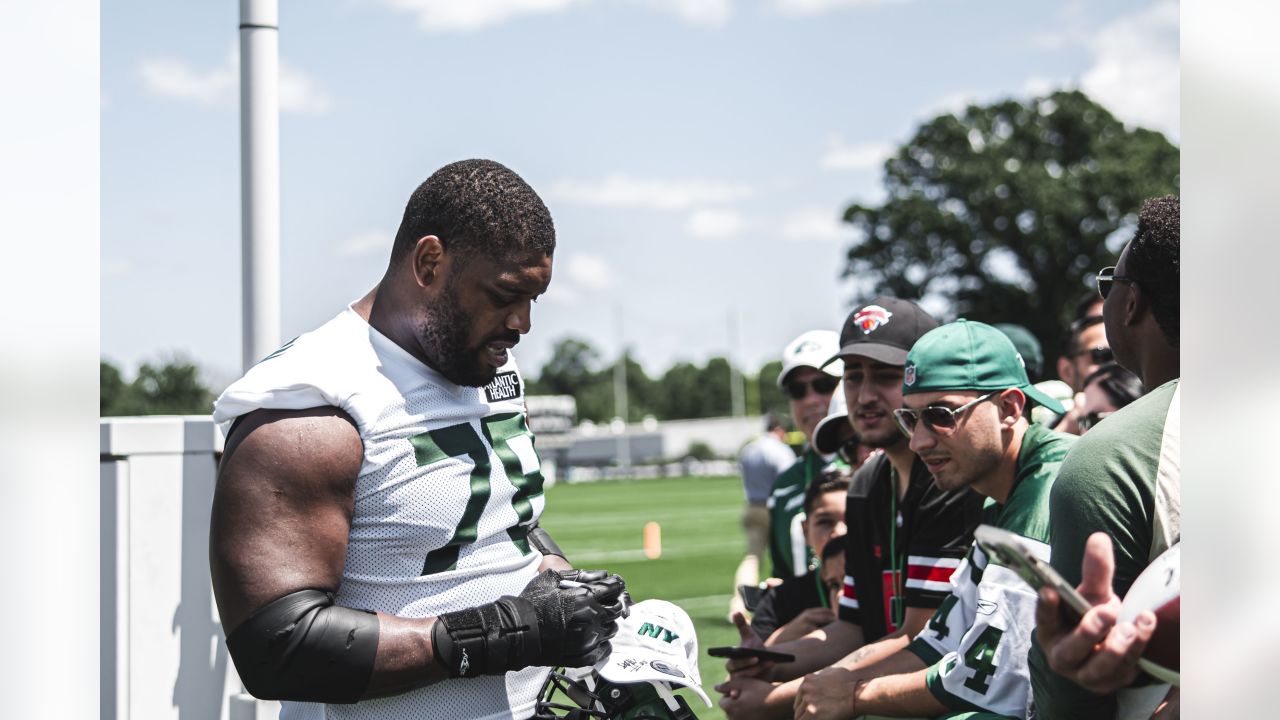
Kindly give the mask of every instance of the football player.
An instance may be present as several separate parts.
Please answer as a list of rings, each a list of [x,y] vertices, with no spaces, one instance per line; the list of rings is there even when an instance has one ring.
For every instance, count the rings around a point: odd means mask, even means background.
[[[283,700],[282,718],[392,720],[414,717],[489,718],[530,717],[549,666],[589,666],[606,656],[623,606],[623,580],[603,572],[575,572],[537,522],[544,503],[539,462],[525,418],[524,383],[510,350],[530,328],[531,303],[550,285],[555,237],[551,217],[537,194],[514,172],[495,162],[471,159],[439,169],[411,195],[381,282],[328,322],[286,344],[231,385],[215,403],[215,420],[230,425],[213,504],[210,559],[213,586],[231,657],[247,689],[256,697]]]

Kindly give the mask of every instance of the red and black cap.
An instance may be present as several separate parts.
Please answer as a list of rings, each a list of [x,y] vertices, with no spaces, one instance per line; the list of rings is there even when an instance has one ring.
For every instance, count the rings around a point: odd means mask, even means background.
[[[900,366],[905,364],[908,352],[916,341],[927,332],[937,327],[938,322],[914,302],[880,295],[869,302],[854,309],[847,318],[840,334],[840,348],[837,354],[828,360],[827,364],[848,356],[860,356],[888,364]]]

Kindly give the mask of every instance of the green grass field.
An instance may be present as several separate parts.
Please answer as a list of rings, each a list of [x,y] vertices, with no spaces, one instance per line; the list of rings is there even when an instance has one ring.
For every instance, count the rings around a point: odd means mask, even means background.
[[[676,603],[688,613],[696,627],[700,652],[699,665],[704,687],[714,704],[719,697],[711,688],[724,678],[723,660],[707,657],[706,647],[738,644],[738,632],[726,619],[734,573],[746,547],[739,519],[744,501],[738,477],[683,477],[679,478],[603,482],[571,485],[560,484],[548,489],[541,524],[553,536],[576,567],[608,570],[622,575],[634,600],[657,598]],[[661,525],[662,555],[656,560],[645,559],[642,549],[642,528],[652,520]],[[693,693],[681,692],[700,719],[724,718],[718,707],[707,709]]]

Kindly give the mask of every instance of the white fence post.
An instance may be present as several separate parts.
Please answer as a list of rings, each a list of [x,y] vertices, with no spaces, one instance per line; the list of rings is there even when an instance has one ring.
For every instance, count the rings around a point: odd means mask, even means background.
[[[208,565],[208,534],[217,458],[222,449],[222,436],[208,416],[160,416],[139,418],[105,418],[100,421],[101,529],[101,717],[105,720],[231,720],[232,697],[243,690],[229,657],[213,597]],[[259,703],[245,696],[255,713],[254,719],[278,715],[278,703]]]

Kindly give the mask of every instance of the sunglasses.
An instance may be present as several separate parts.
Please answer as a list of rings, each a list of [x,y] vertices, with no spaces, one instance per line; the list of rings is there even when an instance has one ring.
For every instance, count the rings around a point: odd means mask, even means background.
[[[1112,413],[1109,410],[1104,412],[1091,412],[1078,419],[1077,423],[1082,433],[1086,432]]]
[[[916,410],[904,408],[894,410],[893,415],[898,426],[908,438],[912,437],[914,431],[919,421],[923,421],[932,432],[939,435],[948,436],[954,433],[958,425],[958,416],[970,408],[996,395],[996,392],[990,392],[954,409],[938,406],[931,406]]]
[[[796,400],[800,400],[806,397],[810,388],[815,392],[821,395],[829,395],[833,393],[839,380],[825,374],[808,382],[798,381],[790,381],[784,384],[784,389],[789,398]]]
[[[1109,266],[1103,268],[1097,273],[1096,278],[1097,288],[1101,297],[1105,300],[1109,294],[1115,282],[1122,282],[1132,284],[1138,283],[1134,278],[1126,276],[1116,275],[1116,266]]]
[[[1114,357],[1112,349],[1105,346],[1099,346],[1093,348],[1081,349],[1071,354],[1071,357],[1077,357],[1088,354],[1094,364],[1102,365],[1113,361]]]

